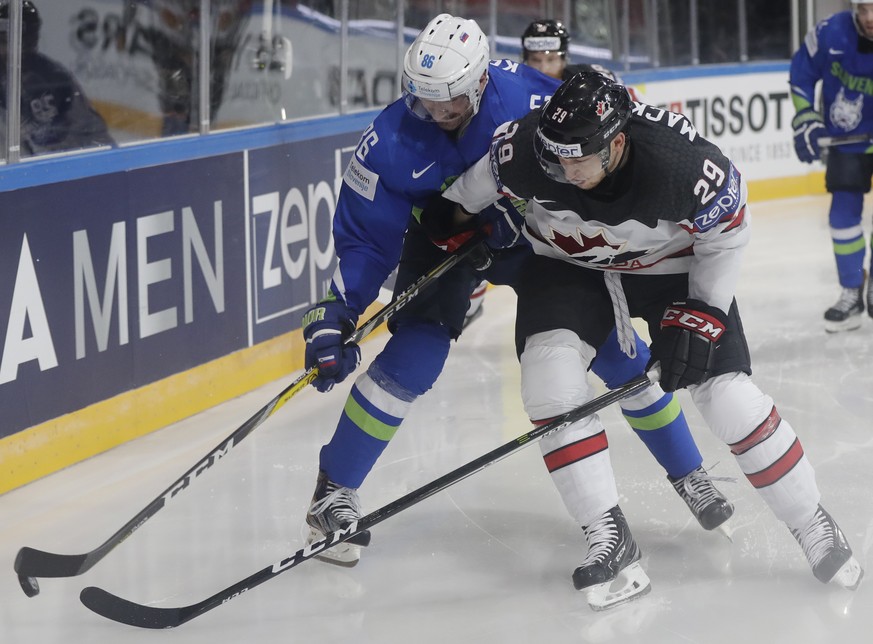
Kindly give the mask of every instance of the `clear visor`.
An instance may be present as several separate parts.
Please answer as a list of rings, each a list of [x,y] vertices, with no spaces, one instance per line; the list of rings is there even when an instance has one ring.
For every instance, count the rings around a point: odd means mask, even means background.
[[[609,146],[595,153],[583,156],[567,154],[558,154],[556,150],[550,148],[541,136],[537,136],[534,141],[534,146],[540,165],[547,176],[556,181],[584,188],[588,183],[602,175],[609,163],[610,153]],[[564,148],[577,148],[581,146],[575,145],[573,146],[564,146]]]
[[[474,110],[474,105],[469,95],[465,94],[445,100],[434,100],[418,96],[404,89],[403,99],[408,111],[417,118],[424,121],[437,123],[444,130],[455,130],[472,117]]]

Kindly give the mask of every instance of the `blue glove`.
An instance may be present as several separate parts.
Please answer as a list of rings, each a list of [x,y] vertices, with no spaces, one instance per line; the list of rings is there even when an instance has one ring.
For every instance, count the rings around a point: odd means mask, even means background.
[[[827,134],[821,115],[811,108],[807,107],[799,111],[791,122],[794,133],[794,144],[797,156],[801,162],[810,163],[821,158],[821,147],[818,140]]]
[[[360,364],[360,349],[356,343],[345,344],[343,340],[353,333],[357,316],[352,313],[344,303],[332,300],[319,302],[307,311],[302,322],[304,338],[306,342],[305,353],[305,366],[307,370],[316,366],[319,372],[312,383],[319,392],[327,392],[337,383],[341,382]]]
[[[509,248],[515,246],[521,236],[521,228],[524,223],[524,216],[508,197],[504,197],[482,211],[476,217],[477,225],[487,233],[485,244],[494,249]]]

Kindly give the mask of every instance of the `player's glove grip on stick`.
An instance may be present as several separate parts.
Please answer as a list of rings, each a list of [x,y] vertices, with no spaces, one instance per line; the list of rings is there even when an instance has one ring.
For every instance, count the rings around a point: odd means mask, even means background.
[[[715,348],[725,333],[725,314],[718,309],[698,300],[689,299],[674,303],[666,308],[660,323],[660,332],[651,345],[651,357],[649,368],[656,363],[660,364],[661,375],[660,380],[661,387],[668,392],[702,383],[708,377],[713,365]]]
[[[329,391],[335,384],[343,381],[359,365],[361,356],[359,346],[354,343],[345,344],[344,340],[355,331],[356,317],[343,302],[335,301],[323,301],[310,308],[302,318],[303,335],[306,342],[305,353],[305,369],[318,368],[318,373],[312,384],[321,392]]]
[[[491,235],[493,226],[489,223],[483,225],[477,216],[471,215],[462,223],[458,223],[456,215],[459,205],[439,194],[431,199],[422,211],[419,220],[427,235],[436,246],[449,253],[454,253],[470,241],[480,230],[486,237]],[[493,258],[489,249],[483,242],[468,255],[468,260],[475,270],[485,270],[491,265]]]

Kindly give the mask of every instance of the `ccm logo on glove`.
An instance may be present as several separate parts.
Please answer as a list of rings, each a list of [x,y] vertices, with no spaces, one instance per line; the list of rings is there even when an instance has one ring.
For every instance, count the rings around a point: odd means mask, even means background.
[[[709,339],[713,342],[717,342],[724,332],[725,326],[716,318],[701,312],[682,308],[669,307],[665,310],[660,324],[661,328],[674,327],[690,330]]]

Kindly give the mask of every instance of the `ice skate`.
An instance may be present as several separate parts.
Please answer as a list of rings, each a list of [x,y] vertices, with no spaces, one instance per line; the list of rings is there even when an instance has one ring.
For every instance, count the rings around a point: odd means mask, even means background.
[[[815,514],[808,524],[799,530],[791,529],[792,534],[801,546],[816,578],[823,583],[833,582],[838,585],[849,590],[856,590],[863,576],[863,570],[857,560],[853,557],[851,548],[839,527],[827,512],[819,505]]]
[[[591,524],[582,528],[588,545],[588,552],[583,562],[573,573],[573,582],[576,589],[585,592],[586,600],[591,608],[596,611],[605,610],[640,597],[651,590],[651,584],[640,563],[641,553],[634,540],[620,508],[616,505]]]
[[[867,310],[868,316],[873,317],[873,279],[870,279],[867,284],[867,290],[866,294],[867,298]]]
[[[345,528],[352,522],[361,517],[359,497],[356,489],[339,486],[328,479],[324,472],[320,470],[311,505],[306,517],[309,533],[305,540],[307,545],[319,540],[329,533]],[[317,558],[329,563],[349,567],[356,565],[360,558],[360,548],[370,544],[370,531],[363,531],[350,539],[318,554]]]
[[[734,512],[734,507],[714,485],[713,480],[701,465],[684,477],[677,479],[668,476],[668,479],[676,491],[687,505],[704,530],[711,530],[718,528],[729,540],[731,536],[726,524]]]
[[[484,299],[488,286],[488,282],[483,280],[476,287],[471,294],[469,307],[466,313],[463,328],[465,329],[479,318],[484,312]]]
[[[830,333],[859,329],[862,323],[862,315],[864,311],[863,286],[855,288],[843,288],[839,299],[836,304],[827,310],[824,315],[825,321],[825,330]]]

